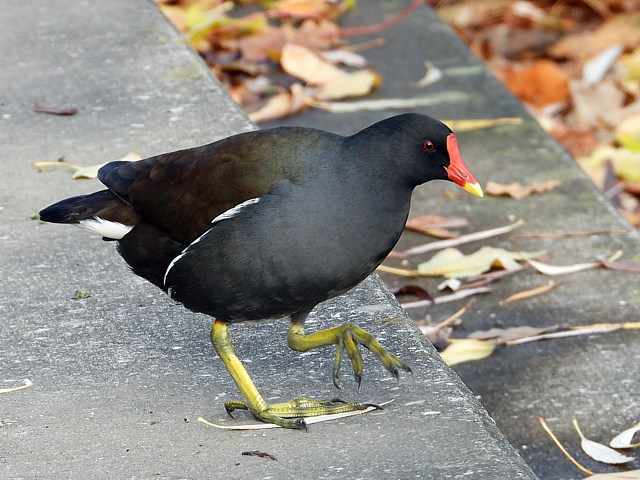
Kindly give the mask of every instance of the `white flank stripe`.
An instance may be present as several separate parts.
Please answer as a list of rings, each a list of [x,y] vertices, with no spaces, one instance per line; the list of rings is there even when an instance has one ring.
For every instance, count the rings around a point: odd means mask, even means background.
[[[99,217],[95,217],[91,219],[81,220],[77,225],[86,230],[108,238],[117,240],[121,239],[135,227],[126,225],[121,223],[105,220]]]
[[[188,246],[177,256],[172,260],[167,269],[164,276],[163,283],[166,287],[166,282],[169,272],[176,263],[186,254],[188,249],[193,245],[197,244],[210,230],[210,229],[196,239]]]
[[[211,223],[213,224],[218,222],[222,220],[231,218],[237,214],[245,207],[256,203],[260,201],[259,197],[257,198],[252,198],[245,201],[241,203],[222,213],[214,218]]]
[[[237,214],[245,207],[258,202],[259,201],[259,197],[249,199],[237,205],[215,217],[211,223],[214,224],[222,220],[232,218]],[[210,229],[196,239],[177,256],[172,260],[167,269],[164,276],[163,283],[166,287],[167,276],[174,265],[184,257],[190,247],[198,243],[210,230]]]

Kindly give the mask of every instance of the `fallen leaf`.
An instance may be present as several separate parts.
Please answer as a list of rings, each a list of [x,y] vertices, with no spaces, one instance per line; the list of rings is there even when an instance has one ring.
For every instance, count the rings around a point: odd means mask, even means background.
[[[416,297],[420,299],[426,299],[433,300],[433,297],[429,293],[429,292],[420,286],[416,285],[405,285],[397,289],[392,292],[396,298],[403,296],[411,296]]]
[[[569,99],[569,77],[556,63],[550,60],[545,59],[534,62],[526,66],[514,68],[510,67],[504,69],[501,76],[504,83],[516,96],[527,103],[540,107],[551,104],[564,102]]]
[[[484,230],[460,236],[456,238],[433,242],[427,244],[416,246],[404,251],[396,252],[396,255],[409,256],[428,252],[445,248],[458,246],[464,244],[489,238],[511,232],[524,224],[524,220],[518,220],[512,224],[502,227]]]
[[[548,292],[553,289],[561,285],[561,282],[554,282],[552,281],[544,285],[531,289],[519,292],[514,294],[499,302],[499,305],[503,305],[518,301],[529,299],[543,294]]]
[[[483,191],[488,195],[493,196],[509,196],[517,200],[519,200],[527,197],[534,193],[540,193],[550,191],[557,188],[561,185],[561,182],[554,180],[550,180],[545,182],[538,182],[526,185],[523,185],[519,183],[504,184],[488,181]]]
[[[434,66],[432,62],[426,61],[424,65],[426,71],[424,76],[419,80],[411,85],[416,88],[423,88],[435,83],[441,80],[443,76],[443,72],[438,68]]]
[[[328,415],[323,415],[305,418],[305,423],[309,425],[317,423],[325,422],[341,418],[359,415],[376,410],[380,410],[380,407],[390,404],[394,400],[377,404],[377,406],[371,406],[363,410],[354,411]],[[256,423],[241,425],[221,425],[212,423],[199,416],[197,421],[208,426],[214,427],[225,430],[256,430],[282,428],[278,425],[266,423]]]
[[[494,328],[484,331],[475,331],[469,334],[467,338],[482,340],[487,340],[491,339],[501,342],[508,342],[552,332],[558,329],[558,325],[554,325],[554,326],[538,328],[529,326],[525,326],[505,328]]]
[[[640,432],[640,422],[634,426],[630,428],[625,430],[616,436],[611,440],[609,444],[612,448],[621,449],[636,448],[640,446],[640,441],[636,443],[633,443],[633,438],[636,433]]]
[[[506,342],[505,345],[514,345],[533,342],[534,341],[544,340],[556,338],[561,338],[586,335],[614,332],[620,330],[631,330],[640,329],[640,322],[626,322],[628,323],[613,324],[609,323],[597,324],[582,326],[577,326],[559,331],[547,333],[511,340]]]
[[[492,290],[487,287],[477,287],[479,288],[461,290],[449,295],[443,295],[436,297],[431,300],[426,299],[412,302],[402,303],[401,307],[406,310],[424,307],[434,304],[442,304],[460,300],[468,297],[474,295],[486,293],[490,293]]]
[[[446,92],[439,94],[426,97],[404,98],[397,98],[343,102],[316,101],[310,105],[334,113],[349,113],[363,111],[374,111],[392,109],[406,109],[415,108],[423,106],[430,106],[447,103],[462,102],[467,99],[468,95],[462,92]]]
[[[573,425],[581,439],[581,446],[584,452],[592,458],[597,461],[609,464],[624,464],[635,460],[635,458],[623,455],[609,447],[586,438],[581,431],[579,427],[576,418],[572,420]]]
[[[342,78],[346,73],[342,70],[331,63],[324,60],[309,48],[292,43],[288,43],[283,47],[280,59],[280,64],[285,72],[302,80],[311,85],[321,85],[334,80]]]
[[[460,340],[451,341],[452,343],[440,354],[443,360],[447,365],[452,366],[466,362],[481,360],[491,355],[495,349],[496,344],[490,341],[486,341],[473,339],[462,339]]]
[[[104,162],[96,165],[87,166],[83,167],[78,167],[71,177],[74,179],[92,179],[97,178],[98,170],[108,162]],[[129,153],[116,161],[136,161],[141,159],[140,155],[134,152],[129,152]]]
[[[541,417],[537,417],[538,422],[546,433],[547,433],[554,443],[571,462],[579,469],[584,473],[588,475],[594,475],[594,472],[589,470],[584,467],[574,458],[569,453],[551,430],[546,423],[545,419]]]
[[[0,389],[0,394],[8,393],[17,391],[28,388],[34,386],[33,382],[32,381],[28,379],[24,379],[23,384],[23,385],[15,387],[5,388]]]
[[[441,121],[445,123],[451,130],[460,132],[480,130],[483,129],[506,125],[510,125],[514,126],[523,124],[524,120],[520,117],[500,117],[498,118],[470,119],[448,119]]]
[[[417,270],[424,276],[444,276],[450,278],[458,278],[473,277],[488,271],[494,267],[510,270],[519,268],[518,261],[528,260],[544,254],[546,252],[512,252],[499,248],[484,246],[472,254],[466,255],[454,248],[448,248],[436,254],[429,260],[418,265]]]
[[[558,41],[549,49],[549,53],[555,57],[584,59],[593,57],[606,48],[615,45],[621,45],[626,49],[632,49],[640,43],[640,12],[633,13],[625,12],[610,18],[596,29],[568,35]]]
[[[250,119],[254,122],[258,123],[281,118],[294,114],[306,107],[307,93],[302,85],[298,83],[291,84],[290,91],[281,92],[269,98],[263,107],[256,111],[248,114]]]
[[[631,471],[625,471],[609,473],[601,473],[588,476],[583,480],[640,480],[640,470],[635,470]]]
[[[335,100],[352,97],[363,96],[368,94],[382,83],[382,77],[372,70],[361,70],[348,73],[343,72],[342,76],[322,84],[317,92],[313,96],[314,99],[321,100]]]
[[[574,79],[570,81],[570,90],[574,108],[574,112],[577,125],[583,129],[587,129],[596,127],[603,122],[607,124],[614,125],[617,120],[611,117],[624,106],[625,94],[613,79],[606,79],[595,85],[588,84],[584,79]]]
[[[455,228],[460,228],[468,226],[468,220],[461,217],[446,217],[435,215],[423,215],[421,216],[413,217],[408,219],[404,227],[408,230],[427,235],[436,236],[442,238],[449,238],[457,236],[448,229]]]
[[[586,63],[583,68],[583,80],[589,85],[595,85],[601,82],[623,52],[624,48],[618,44],[610,47],[606,48],[593,58]]]
[[[559,266],[546,264],[532,259],[527,259],[527,263],[537,270],[539,272],[546,275],[559,275],[570,274],[604,266],[606,262],[614,262],[621,256],[622,252],[617,252],[610,257],[610,258],[606,260],[587,263],[580,263],[571,265]]]
[[[359,68],[365,67],[368,63],[365,57],[353,51],[342,48],[320,52],[323,59],[334,64],[342,64],[348,66]]]
[[[257,450],[253,450],[251,451],[245,451],[241,452],[241,455],[246,456],[256,456],[262,458],[268,458],[275,461],[279,460],[273,455],[266,452],[261,451]]]
[[[78,112],[77,108],[73,107],[50,106],[46,106],[39,103],[35,103],[34,108],[34,112],[41,113],[56,115],[61,116],[70,116],[74,115]]]
[[[619,261],[614,261],[602,260],[600,263],[606,268],[614,270],[631,272],[636,273],[640,273],[640,262],[636,261],[629,260]]]

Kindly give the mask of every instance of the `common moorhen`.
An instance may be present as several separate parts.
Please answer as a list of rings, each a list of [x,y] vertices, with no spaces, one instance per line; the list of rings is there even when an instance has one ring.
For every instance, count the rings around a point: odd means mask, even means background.
[[[303,351],[334,344],[337,350],[333,366],[334,382],[337,386],[341,358],[345,350],[351,360],[356,380],[360,384],[363,365],[358,343],[372,351],[396,378],[400,370],[411,371],[405,362],[385,350],[370,334],[351,323],[310,334],[304,333],[304,320],[317,304],[351,289],[374,271],[396,244],[408,215],[413,188],[433,179],[451,180],[477,196],[482,196],[481,188],[462,161],[456,136],[440,121],[421,114],[402,114],[379,122],[348,138],[309,128],[278,128],[239,134],[207,145],[160,155],[134,162],[114,161],[100,168],[98,177],[108,189],[63,200],[39,212],[45,222],[76,224],[107,239],[117,240],[117,250],[135,273],[153,283],[189,309],[216,317],[211,332],[212,343],[246,400],[225,402],[228,413],[237,408],[248,409],[257,419],[290,428],[304,428],[304,417],[361,409],[366,404],[304,399],[269,405],[261,396],[233,350],[228,325],[237,322],[290,316],[288,343],[293,350]]]

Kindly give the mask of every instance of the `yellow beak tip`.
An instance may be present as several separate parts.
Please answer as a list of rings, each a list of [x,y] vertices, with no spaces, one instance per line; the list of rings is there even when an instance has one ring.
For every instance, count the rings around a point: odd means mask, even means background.
[[[464,189],[465,190],[474,195],[481,198],[484,196],[482,189],[479,183],[465,183],[463,187]]]

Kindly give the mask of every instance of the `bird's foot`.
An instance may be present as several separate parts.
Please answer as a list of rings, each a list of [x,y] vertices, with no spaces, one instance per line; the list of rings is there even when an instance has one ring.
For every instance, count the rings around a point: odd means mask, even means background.
[[[225,402],[225,409],[230,416],[234,418],[233,411],[239,409],[244,410],[248,410],[258,419],[267,423],[272,423],[286,428],[299,429],[306,429],[305,417],[311,417],[336,414],[362,410],[372,407],[382,410],[381,406],[370,403],[347,403],[340,399],[322,400],[318,400],[302,397],[290,401],[281,403],[269,404],[265,410],[257,411],[253,411],[250,405],[240,401],[229,401]]]
[[[411,368],[405,362],[395,355],[387,351],[371,334],[351,323],[337,327],[342,331],[336,346],[336,354],[333,364],[333,382],[336,388],[340,388],[339,381],[342,357],[345,350],[351,361],[355,379],[359,389],[360,389],[363,370],[363,363],[362,356],[358,348],[358,344],[362,345],[379,358],[385,368],[399,381],[400,377],[400,370],[412,373]]]
[[[411,369],[405,362],[395,355],[386,351],[378,341],[369,333],[352,323],[306,335],[302,323],[292,319],[288,338],[289,346],[295,350],[304,351],[332,344],[336,344],[336,354],[334,359],[332,372],[334,385],[340,389],[339,381],[342,358],[345,350],[351,361],[355,379],[360,389],[363,370],[363,359],[358,347],[358,343],[366,348],[379,358],[383,365],[398,381],[400,377],[399,371],[401,370],[412,373]]]

